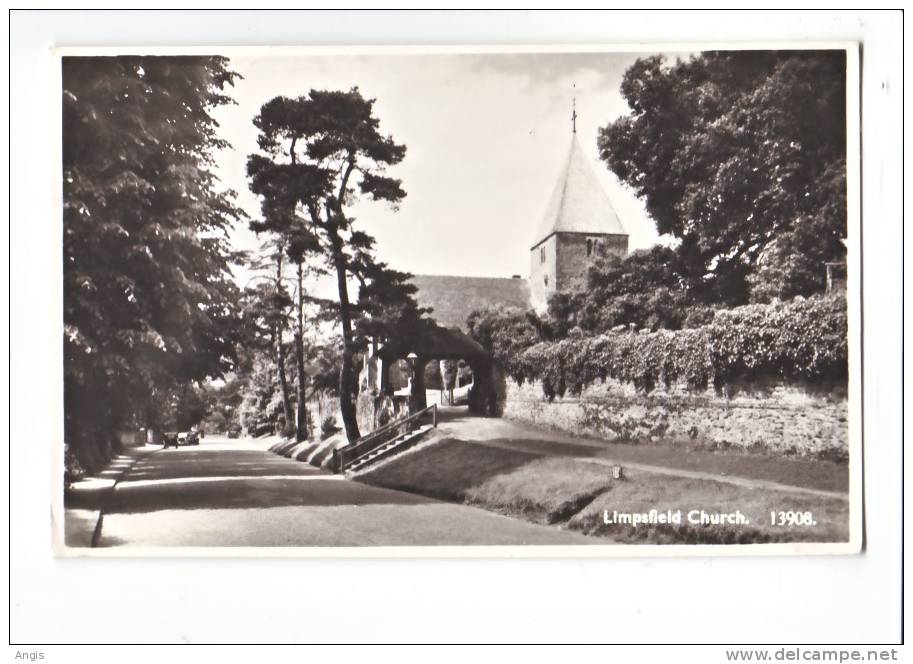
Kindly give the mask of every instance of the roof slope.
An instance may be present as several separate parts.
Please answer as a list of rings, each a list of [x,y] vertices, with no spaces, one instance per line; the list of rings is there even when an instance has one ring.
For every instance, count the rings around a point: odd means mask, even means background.
[[[386,343],[377,353],[381,358],[388,360],[394,360],[406,357],[409,352],[414,352],[418,355],[426,358],[445,359],[462,359],[467,361],[479,358],[489,358],[490,354],[484,347],[461,330],[436,326],[422,332],[417,338],[395,338]]]
[[[620,222],[619,218],[607,195],[601,186],[592,167],[582,149],[575,133],[572,138],[568,158],[554,190],[541,225],[534,239],[533,248],[555,232],[569,232],[603,234],[627,234]]]
[[[441,326],[467,330],[466,320],[473,311],[498,306],[519,308],[525,310],[530,308],[530,294],[527,280],[520,278],[495,278],[440,275],[414,275],[410,281],[419,289],[415,296],[419,306],[433,308],[430,316]]]

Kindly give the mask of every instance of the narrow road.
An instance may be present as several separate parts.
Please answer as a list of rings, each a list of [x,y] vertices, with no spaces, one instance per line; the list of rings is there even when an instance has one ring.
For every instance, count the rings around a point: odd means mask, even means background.
[[[254,441],[205,437],[200,446],[155,451],[136,463],[116,485],[103,512],[98,547],[366,546],[580,544],[605,543],[579,534],[520,521],[468,506],[451,504],[408,493],[360,484],[266,451]]]

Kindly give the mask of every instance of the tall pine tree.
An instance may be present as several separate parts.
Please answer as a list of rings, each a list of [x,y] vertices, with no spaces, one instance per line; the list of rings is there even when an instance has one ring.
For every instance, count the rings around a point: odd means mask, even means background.
[[[311,90],[309,94],[296,98],[277,97],[264,104],[254,122],[260,131],[258,142],[262,152],[248,157],[248,170],[252,191],[261,196],[265,222],[259,229],[287,235],[294,250],[292,259],[299,263],[311,256],[321,258],[337,279],[338,315],[343,343],[339,381],[340,409],[348,441],[360,438],[355,409],[356,305],[349,296],[349,280],[354,278],[366,283],[371,280],[378,266],[372,255],[374,238],[354,227],[350,208],[357,194],[395,205],[406,195],[400,181],[385,174],[386,168],[401,162],[407,149],[379,131],[379,121],[373,113],[374,100],[364,98],[356,87],[346,92]]]

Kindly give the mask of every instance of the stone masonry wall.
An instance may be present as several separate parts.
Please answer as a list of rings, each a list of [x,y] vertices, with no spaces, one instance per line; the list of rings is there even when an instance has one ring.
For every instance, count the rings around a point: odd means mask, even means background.
[[[595,262],[600,255],[615,255],[623,257],[627,254],[628,244],[628,235],[591,234],[577,233],[558,233],[557,238],[557,272],[555,283],[557,290],[567,291],[584,288],[590,266]],[[587,238],[596,239],[600,245],[599,249],[587,255]]]
[[[563,431],[577,435],[635,442],[692,440],[696,443],[768,450],[788,454],[832,454],[839,457],[848,452],[847,396],[845,386],[819,390],[777,383],[745,385],[729,390],[729,394],[718,394],[711,389],[703,393],[692,393],[681,387],[655,390],[649,394],[638,393],[633,386],[610,380],[603,384],[591,386],[578,397],[568,396],[547,401],[538,382],[519,385],[508,378],[503,417]]]
[[[544,310],[547,304],[547,299],[555,291],[556,277],[556,236],[553,235],[530,250],[530,272],[529,283],[531,305],[537,310]]]

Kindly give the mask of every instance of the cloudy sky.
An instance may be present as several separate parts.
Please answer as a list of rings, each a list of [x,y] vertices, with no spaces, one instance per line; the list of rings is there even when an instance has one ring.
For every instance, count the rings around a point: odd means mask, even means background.
[[[347,89],[358,85],[365,96],[376,98],[375,110],[383,131],[407,146],[406,159],[390,171],[402,180],[407,195],[396,212],[381,203],[366,202],[355,205],[356,225],[377,237],[377,254],[395,268],[419,274],[452,274],[505,277],[528,274],[529,249],[571,141],[571,99],[576,96],[579,138],[630,237],[630,248],[649,247],[658,241],[654,223],[647,217],[640,202],[597,160],[596,129],[628,111],[619,91],[622,74],[638,55],[621,53],[292,55],[278,54],[232,57],[231,66],[243,76],[231,93],[239,104],[217,111],[223,134],[234,147],[218,155],[218,172],[224,183],[239,192],[239,202],[252,217],[259,215],[259,202],[249,191],[243,169],[248,154],[257,151],[254,117],[262,104],[277,95],[296,96],[313,89]],[[250,232],[240,227],[233,237],[239,248],[254,248],[258,243]]]

